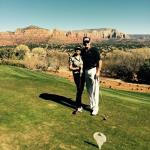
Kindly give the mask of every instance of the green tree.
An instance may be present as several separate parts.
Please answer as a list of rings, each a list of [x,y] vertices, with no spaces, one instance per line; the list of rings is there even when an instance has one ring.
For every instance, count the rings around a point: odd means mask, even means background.
[[[149,59],[145,61],[144,65],[141,66],[139,70],[137,76],[138,74],[138,78],[139,82],[144,83],[150,84],[150,59]]]

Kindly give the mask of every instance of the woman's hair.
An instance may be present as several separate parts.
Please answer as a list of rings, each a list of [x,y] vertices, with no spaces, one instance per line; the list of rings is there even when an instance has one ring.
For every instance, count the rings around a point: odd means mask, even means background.
[[[75,51],[80,50],[81,52],[81,48],[82,47],[78,46],[74,48]]]

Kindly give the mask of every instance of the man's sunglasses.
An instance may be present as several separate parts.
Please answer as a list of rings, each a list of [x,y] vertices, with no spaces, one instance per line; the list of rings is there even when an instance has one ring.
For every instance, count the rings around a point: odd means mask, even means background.
[[[88,44],[90,42],[88,41],[83,41],[83,45]]]

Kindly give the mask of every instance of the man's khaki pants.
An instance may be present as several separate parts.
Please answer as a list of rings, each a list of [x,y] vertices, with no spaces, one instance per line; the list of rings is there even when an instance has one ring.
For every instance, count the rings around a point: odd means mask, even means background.
[[[86,86],[89,96],[90,103],[90,107],[91,109],[97,111],[98,113],[99,107],[99,79],[96,78],[96,67],[93,68],[88,70],[85,70],[85,76]]]

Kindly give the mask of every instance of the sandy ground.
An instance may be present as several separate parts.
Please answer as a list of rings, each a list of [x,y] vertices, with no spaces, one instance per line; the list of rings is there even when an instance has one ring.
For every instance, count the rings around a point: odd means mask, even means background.
[[[119,89],[128,91],[141,92],[150,93],[150,85],[140,84],[128,83],[118,79],[115,79],[102,77],[100,79],[101,86],[104,87],[115,89]],[[64,77],[68,79],[73,82],[73,78],[72,73],[71,71],[61,70],[58,72],[53,72],[51,71],[48,73],[53,74],[54,74],[58,76]]]

